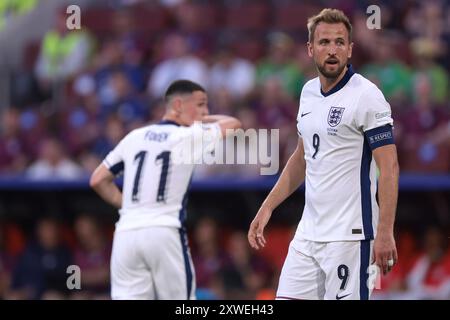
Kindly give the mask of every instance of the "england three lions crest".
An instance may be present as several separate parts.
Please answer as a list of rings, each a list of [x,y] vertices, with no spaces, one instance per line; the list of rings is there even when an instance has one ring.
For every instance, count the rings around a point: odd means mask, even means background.
[[[338,125],[341,121],[343,113],[345,109],[346,108],[338,107],[331,107],[328,116],[328,124],[332,127],[334,127]]]

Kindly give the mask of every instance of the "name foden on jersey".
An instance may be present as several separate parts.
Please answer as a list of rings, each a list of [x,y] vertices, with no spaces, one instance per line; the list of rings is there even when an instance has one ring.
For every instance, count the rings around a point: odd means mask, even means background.
[[[166,141],[169,135],[169,133],[165,132],[160,132],[158,133],[150,130],[145,133],[144,139],[147,140],[151,141],[162,142]]]

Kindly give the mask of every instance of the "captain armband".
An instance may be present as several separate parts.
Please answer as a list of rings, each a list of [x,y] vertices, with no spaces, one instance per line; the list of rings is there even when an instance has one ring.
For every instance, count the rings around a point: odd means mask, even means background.
[[[394,139],[392,127],[392,126],[388,124],[381,127],[379,127],[369,130],[365,131],[365,135],[368,143],[371,149],[372,150],[385,145],[394,144]]]

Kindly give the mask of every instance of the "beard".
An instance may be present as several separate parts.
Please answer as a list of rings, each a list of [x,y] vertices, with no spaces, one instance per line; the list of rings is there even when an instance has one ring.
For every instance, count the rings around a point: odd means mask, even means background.
[[[320,64],[316,62],[316,66],[319,72],[326,78],[332,80],[337,78],[342,72],[346,66],[347,64],[347,60],[343,63],[339,64],[339,62],[338,61],[337,68],[333,71],[327,70],[327,65],[325,61],[321,66]]]

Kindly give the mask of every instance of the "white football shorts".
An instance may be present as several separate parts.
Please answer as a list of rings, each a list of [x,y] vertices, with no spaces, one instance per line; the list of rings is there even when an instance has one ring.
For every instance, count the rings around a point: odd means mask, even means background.
[[[169,227],[153,227],[149,227],[115,232],[114,236],[111,260],[111,299],[139,299],[178,300],[195,299],[195,275],[192,261],[187,242],[185,230]]]
[[[276,299],[282,300],[286,299],[319,300],[368,300],[377,276],[377,268],[371,265],[373,240],[326,242],[318,242],[295,239],[295,246],[291,243],[280,276]]]

